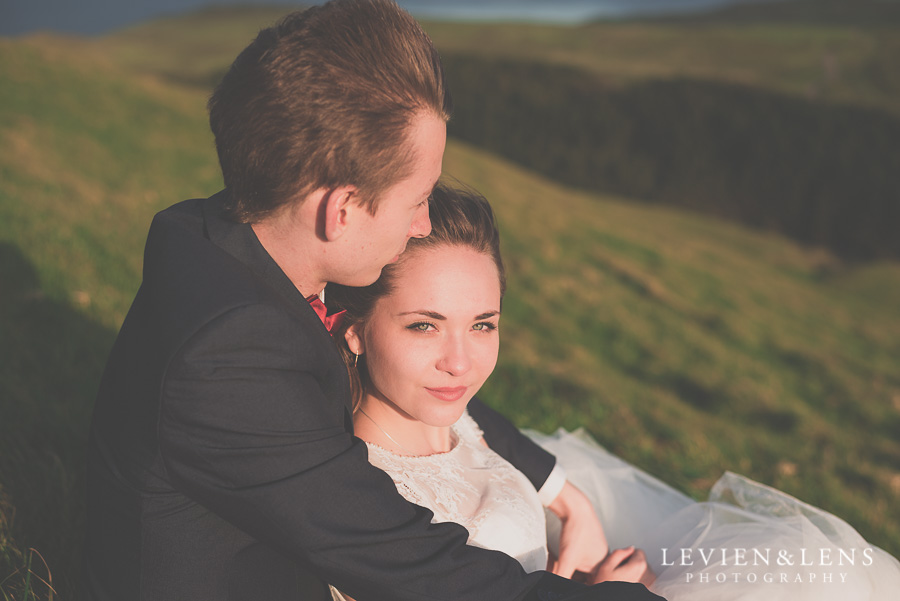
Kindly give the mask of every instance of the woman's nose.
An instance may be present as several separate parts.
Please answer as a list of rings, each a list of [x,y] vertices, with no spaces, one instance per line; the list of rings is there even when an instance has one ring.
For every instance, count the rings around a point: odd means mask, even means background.
[[[472,365],[472,359],[464,337],[452,337],[445,342],[442,348],[442,353],[437,365],[438,369],[455,376],[463,375],[471,369]]]

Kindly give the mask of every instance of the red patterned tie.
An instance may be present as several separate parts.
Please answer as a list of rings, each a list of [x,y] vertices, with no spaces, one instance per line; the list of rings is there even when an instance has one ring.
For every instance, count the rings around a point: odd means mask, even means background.
[[[341,324],[345,311],[341,311],[330,315],[327,314],[327,308],[317,295],[313,295],[306,299],[314,310],[329,332],[331,332]]]

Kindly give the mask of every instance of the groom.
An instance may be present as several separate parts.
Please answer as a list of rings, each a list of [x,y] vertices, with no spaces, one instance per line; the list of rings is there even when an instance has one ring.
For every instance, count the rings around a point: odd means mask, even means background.
[[[145,248],[143,281],[114,346],[101,385],[90,434],[88,464],[88,518],[85,564],[85,598],[101,601],[212,600],[323,601],[326,581],[359,599],[476,601],[626,599],[656,599],[641,586],[612,583],[587,588],[544,572],[526,575],[515,561],[503,554],[466,546],[467,532],[455,524],[432,525],[430,512],[403,500],[387,475],[367,463],[365,445],[352,436],[349,387],[345,369],[324,325],[332,320],[319,299],[327,281],[362,287],[375,281],[384,265],[397,259],[409,238],[429,235],[428,198],[440,174],[450,104],[438,55],[416,22],[389,0],[340,0],[290,16],[264,31],[241,53],[210,100],[210,120],[227,189],[210,198],[185,201],[155,216]],[[470,408],[491,444],[544,489],[555,460],[523,437],[504,419],[475,401]]]

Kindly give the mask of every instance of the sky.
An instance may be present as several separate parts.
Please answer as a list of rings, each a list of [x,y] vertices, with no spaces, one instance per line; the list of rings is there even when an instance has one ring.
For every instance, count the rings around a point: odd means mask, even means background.
[[[303,4],[302,0],[22,0],[0,0],[0,35],[16,35],[42,30],[81,34],[99,34],[151,18],[182,13],[217,4],[258,4],[296,6]],[[400,4],[415,15],[432,18],[475,19],[507,19],[570,23],[601,17],[614,18],[650,11],[672,11],[694,10],[754,0],[398,0]],[[305,4],[315,4],[320,2],[309,0]]]

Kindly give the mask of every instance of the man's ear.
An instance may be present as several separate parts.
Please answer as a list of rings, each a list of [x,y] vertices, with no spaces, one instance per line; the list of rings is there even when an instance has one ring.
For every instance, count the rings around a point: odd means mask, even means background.
[[[349,185],[332,189],[326,192],[321,202],[323,233],[326,240],[331,241],[338,239],[344,234],[353,215],[361,208],[357,203],[359,191],[355,186]]]
[[[344,336],[350,351],[357,355],[361,355],[365,353],[365,349],[364,340],[362,334],[362,328],[361,324],[354,324],[346,329]]]

